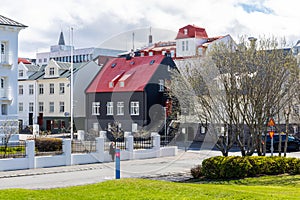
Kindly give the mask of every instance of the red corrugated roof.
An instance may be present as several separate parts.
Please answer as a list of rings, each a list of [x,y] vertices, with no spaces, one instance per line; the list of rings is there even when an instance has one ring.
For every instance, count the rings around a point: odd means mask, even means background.
[[[86,93],[107,92],[122,92],[139,91],[143,91],[145,87],[157,69],[159,65],[166,56],[160,55],[154,55],[156,56],[135,57],[128,60],[124,58],[116,58],[111,60],[104,66],[100,72],[91,83],[89,87],[87,88]],[[124,87],[119,83],[124,80]],[[117,81],[113,80],[120,74],[122,75],[116,79]],[[154,59],[154,64],[149,63]],[[113,85],[109,83],[115,81]]]
[[[200,27],[198,27],[194,25],[188,25],[186,26],[185,26],[179,29],[176,39],[191,38],[207,38],[208,36],[205,29]],[[187,34],[185,34],[184,30],[187,29]]]
[[[24,58],[18,58],[18,63],[22,62],[24,64],[31,64],[31,63],[28,59]]]

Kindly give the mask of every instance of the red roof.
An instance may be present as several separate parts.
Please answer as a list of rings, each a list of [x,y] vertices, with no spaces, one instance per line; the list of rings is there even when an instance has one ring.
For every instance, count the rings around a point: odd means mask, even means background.
[[[145,86],[148,84],[151,78],[157,69],[159,65],[166,56],[160,55],[154,55],[156,56],[134,57],[127,61],[126,58],[117,58],[109,60],[99,73],[94,79],[86,90],[86,93],[107,92],[119,92],[140,91],[144,91]]]
[[[24,64],[31,64],[31,63],[28,59],[24,58],[18,58],[18,63],[22,62]]]
[[[175,39],[192,38],[207,38],[208,36],[205,29],[203,28],[192,25],[187,25],[187,26],[180,28],[178,32],[177,37]],[[186,30],[188,31],[185,31]]]

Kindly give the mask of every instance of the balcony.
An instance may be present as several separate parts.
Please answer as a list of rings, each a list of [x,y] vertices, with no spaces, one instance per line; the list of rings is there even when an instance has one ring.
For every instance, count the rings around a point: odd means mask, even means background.
[[[12,99],[10,89],[4,88],[5,89],[0,89],[0,101],[5,101],[10,102]]]

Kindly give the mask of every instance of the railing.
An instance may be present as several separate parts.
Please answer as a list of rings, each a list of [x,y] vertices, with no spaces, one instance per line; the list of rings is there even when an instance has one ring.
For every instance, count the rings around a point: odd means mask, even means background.
[[[91,141],[84,141],[76,140],[72,140],[72,153],[87,153],[96,152],[96,142],[95,140]]]
[[[0,159],[5,158],[22,158],[26,157],[26,145],[24,141],[22,141],[15,143],[11,143],[6,146],[4,145],[0,145]]]
[[[151,137],[145,138],[140,137],[138,138],[134,138],[134,149],[151,149],[153,146],[153,142]]]
[[[167,136],[161,135],[160,140],[160,146],[164,147],[165,146],[170,146],[171,144],[172,141],[173,143],[174,137],[175,136]]]

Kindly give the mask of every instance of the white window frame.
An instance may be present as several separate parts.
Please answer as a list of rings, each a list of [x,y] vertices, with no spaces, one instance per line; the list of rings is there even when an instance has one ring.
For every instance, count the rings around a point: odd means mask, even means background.
[[[49,86],[49,94],[54,94],[55,92],[54,87],[54,83],[50,83]]]
[[[24,75],[24,70],[20,69],[19,72],[19,77],[23,77]]]
[[[23,95],[24,93],[24,89],[23,85],[19,85],[18,91],[19,93],[19,95]]]
[[[64,102],[59,102],[59,112],[61,113],[65,112],[65,106]]]
[[[59,83],[59,94],[64,94],[65,92],[65,84],[63,83]]]
[[[100,106],[101,108],[100,102],[92,102],[92,115],[100,115]]]
[[[188,51],[189,51],[188,44],[189,46],[188,41],[187,39],[185,42],[185,50]]]
[[[44,85],[43,84],[39,84],[39,94],[44,94]]]
[[[130,108],[130,114],[135,116],[139,115],[139,102],[137,101],[131,101]]]
[[[50,67],[49,70],[49,76],[54,76],[55,75],[55,71],[54,67]]]
[[[23,112],[24,110],[23,102],[19,102],[19,110],[18,108],[19,112]]]
[[[124,102],[117,102],[117,115],[124,115]]]
[[[29,86],[29,95],[33,95],[34,93],[34,86],[35,85],[31,84]]]
[[[107,115],[113,115],[113,102],[107,102]]]
[[[55,102],[49,102],[49,113],[54,113],[55,108],[54,103]]]
[[[32,113],[34,112],[34,102],[29,102],[29,112]]]
[[[44,102],[39,102],[39,111],[40,113],[44,112]]]

